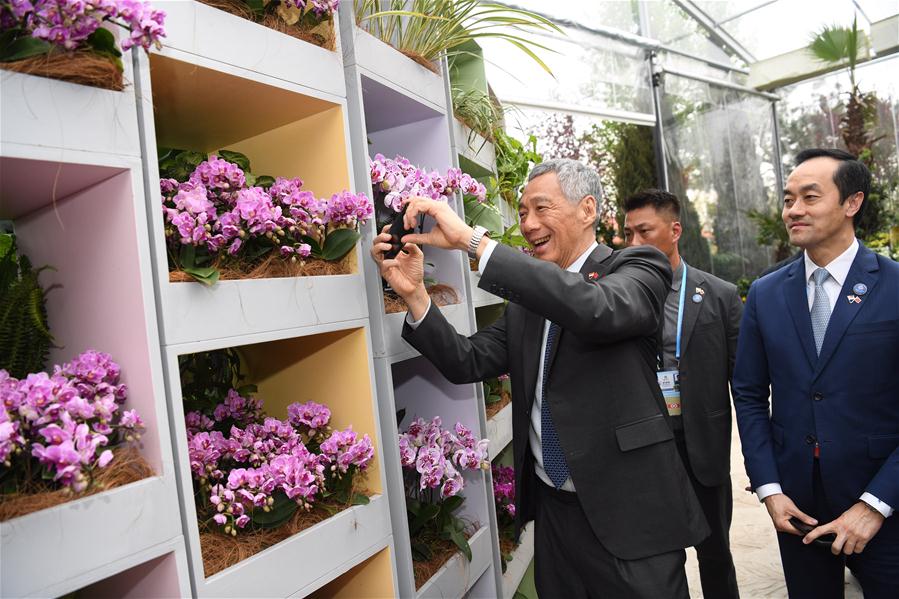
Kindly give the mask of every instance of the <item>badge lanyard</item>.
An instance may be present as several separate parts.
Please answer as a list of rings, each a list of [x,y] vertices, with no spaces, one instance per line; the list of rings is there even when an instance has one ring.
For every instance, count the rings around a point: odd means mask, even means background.
[[[681,285],[680,290],[678,310],[678,317],[676,339],[676,348],[675,359],[678,366],[681,355],[682,327],[685,302],[685,294],[687,274],[687,267],[686,263],[682,261],[683,269]]]

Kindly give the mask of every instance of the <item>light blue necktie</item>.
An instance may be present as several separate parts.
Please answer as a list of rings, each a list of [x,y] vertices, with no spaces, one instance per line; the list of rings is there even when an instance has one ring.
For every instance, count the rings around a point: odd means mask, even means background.
[[[828,271],[824,268],[818,268],[813,272],[812,277],[814,285],[814,298],[810,313],[814,338],[817,352],[819,356],[827,328],[831,312],[829,301],[823,286],[824,283],[830,275]]]
[[[569,477],[569,471],[551,415],[549,402],[546,396],[546,390],[549,371],[549,358],[556,338],[560,330],[559,325],[550,322],[543,361],[544,366],[541,393],[541,439],[543,458],[543,466],[545,471],[558,490]]]

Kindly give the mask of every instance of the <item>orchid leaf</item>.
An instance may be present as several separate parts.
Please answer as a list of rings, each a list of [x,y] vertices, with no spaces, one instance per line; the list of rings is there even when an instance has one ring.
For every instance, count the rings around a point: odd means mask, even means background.
[[[259,175],[255,177],[255,185],[264,189],[268,190],[275,182],[275,178],[267,175]]]
[[[269,512],[266,512],[260,509],[254,509],[251,518],[253,524],[262,528],[273,528],[282,525],[292,517],[299,507],[295,502],[282,493],[279,493],[274,496],[274,501]]]
[[[29,34],[20,30],[9,30],[0,34],[0,62],[12,62],[39,55],[49,53],[52,47],[48,42],[31,37]]]
[[[368,505],[370,502],[370,498],[364,494],[358,493],[354,493],[351,498],[352,505]]]
[[[220,275],[219,270],[213,267],[183,267],[184,272],[188,274],[198,282],[210,287],[214,285],[218,282]]]
[[[335,261],[342,258],[355,247],[356,243],[360,237],[359,233],[353,229],[337,229],[327,234],[321,254],[323,259],[329,261]]]
[[[251,168],[249,158],[245,155],[239,152],[221,149],[217,154],[220,158],[229,162],[235,164],[239,167],[246,173],[250,172]]]
[[[447,538],[453,542],[465,556],[470,563],[473,559],[471,548],[463,532],[453,530],[451,531],[446,531]]]

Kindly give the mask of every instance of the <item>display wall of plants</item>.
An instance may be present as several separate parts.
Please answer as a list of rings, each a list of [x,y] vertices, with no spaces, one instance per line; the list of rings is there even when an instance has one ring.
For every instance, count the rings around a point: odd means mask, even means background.
[[[154,8],[147,2],[140,0],[1,0],[0,5],[0,68],[113,90],[124,89],[122,53],[138,45],[148,51],[151,45],[161,49],[161,38],[165,36],[164,24],[165,12]],[[126,36],[118,42],[113,31],[117,27]]]
[[[70,362],[53,366],[49,374],[45,369],[53,339],[47,324],[46,291],[37,280],[40,272],[49,267],[33,269],[27,256],[18,254],[14,233],[1,233],[0,238],[0,522],[154,475],[152,470],[135,446],[145,425],[137,411],[122,409],[129,393],[122,381],[120,366],[106,353],[87,350]]]
[[[518,547],[519,541],[515,533],[515,476],[513,467],[493,464],[492,468],[493,494],[497,518],[500,549],[502,564],[502,570],[505,574],[508,564],[511,560],[513,551]]]
[[[330,50],[335,50],[335,37],[334,19],[338,10],[339,0],[198,0],[203,3],[286,34]]]
[[[465,483],[462,472],[489,469],[488,452],[488,440],[475,438],[470,430],[459,422],[451,429],[443,428],[441,418],[435,417],[430,422],[417,417],[399,437],[400,460],[402,465],[416,588],[421,587],[455,552],[460,552],[471,562],[472,554],[468,539],[478,526],[474,523],[466,523],[457,515],[464,502],[463,490]],[[405,413],[402,409],[398,415],[399,422]]]
[[[550,69],[534,50],[549,50],[529,37],[535,33],[564,32],[550,20],[529,11],[477,0],[388,0],[354,0],[354,16],[359,26],[430,70],[438,72],[436,62],[443,56],[451,57],[455,54],[465,52],[459,48],[472,40],[491,38],[506,41],[519,49],[549,73]]]
[[[342,431],[330,427],[331,411],[327,406],[310,401],[287,405],[287,419],[266,416],[262,399],[254,397],[255,385],[241,385],[240,357],[234,349],[180,356],[187,441],[205,573],[210,576],[353,505],[367,504],[370,500],[360,485],[359,474],[365,471],[374,459],[374,447],[368,435],[358,435],[350,426]]]
[[[411,197],[423,197],[445,202],[456,192],[462,193],[463,201],[486,202],[487,192],[485,186],[457,168],[448,168],[445,175],[413,165],[407,158],[398,155],[393,159],[389,159],[378,153],[374,158],[369,158],[370,175],[375,202],[375,211],[378,230],[391,223]],[[433,279],[433,265],[426,265],[426,288],[433,301],[439,306],[458,303],[460,298],[454,289]],[[406,306],[402,299],[385,286],[385,312],[392,313],[405,310]]]
[[[359,227],[373,215],[372,202],[364,195],[345,191],[335,194],[329,199],[317,199],[312,192],[302,189],[303,180],[252,174],[248,158],[237,152],[222,150],[209,156],[198,152],[170,149],[159,149],[160,184],[171,281],[197,281],[211,286],[221,279],[230,279],[342,274],[349,273],[350,265],[346,259],[360,237]]]

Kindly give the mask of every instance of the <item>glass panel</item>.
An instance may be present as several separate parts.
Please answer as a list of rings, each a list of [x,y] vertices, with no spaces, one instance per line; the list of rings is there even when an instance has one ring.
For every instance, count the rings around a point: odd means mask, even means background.
[[[688,53],[721,62],[728,63],[730,59],[729,55],[722,49],[709,40],[704,29],[673,2],[670,0],[646,2],[650,25],[650,36],[671,47]]]
[[[708,15],[718,23],[735,15],[741,14],[768,3],[768,0],[694,0],[694,3]]]
[[[761,8],[727,23],[723,27],[749,51],[756,60],[762,60],[807,46],[813,34],[826,25],[836,24],[851,26],[855,10],[852,2],[845,0],[816,0],[813,10],[805,0],[783,0]],[[866,27],[864,20],[860,18],[860,26]]]
[[[544,0],[516,0],[513,4],[518,7],[525,8],[552,17],[570,20],[589,26],[599,26],[619,29],[634,34],[639,33],[639,23],[636,0],[623,0],[595,2],[558,2],[548,3]]]
[[[865,14],[872,23],[882,20],[899,13],[899,4],[894,0],[857,0]]]
[[[666,75],[663,84],[663,128],[670,188],[683,203],[682,221],[684,229],[680,244],[681,251],[688,263],[735,283],[742,278],[753,278],[773,261],[772,250],[757,243],[757,227],[747,213],[752,210],[765,214],[776,213],[779,207],[779,192],[776,183],[770,102],[757,96],[717,87],[704,83]]]
[[[539,55],[550,67],[554,76],[550,76],[535,62],[526,57],[520,50],[502,41],[487,39],[482,40],[487,78],[499,99],[516,98],[574,104],[586,109],[610,108],[652,114],[653,110],[649,82],[648,64],[640,49],[604,37],[569,31],[570,37],[566,39],[544,36],[533,38],[539,43],[551,48],[554,52],[538,51]]]

